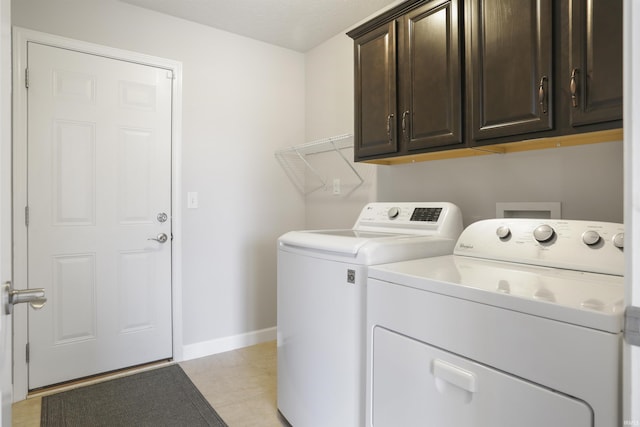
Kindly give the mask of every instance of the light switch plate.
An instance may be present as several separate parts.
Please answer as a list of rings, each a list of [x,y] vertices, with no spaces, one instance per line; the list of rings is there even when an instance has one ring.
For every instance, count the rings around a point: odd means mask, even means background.
[[[199,207],[198,198],[198,192],[188,192],[187,195],[187,208],[190,209],[196,209]]]
[[[341,183],[339,178],[334,178],[333,181],[333,195],[340,195],[341,193]]]

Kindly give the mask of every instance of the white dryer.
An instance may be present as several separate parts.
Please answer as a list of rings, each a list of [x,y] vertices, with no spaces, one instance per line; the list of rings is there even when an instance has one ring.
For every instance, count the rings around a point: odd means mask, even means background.
[[[621,352],[624,287],[623,225],[619,224],[584,221],[497,219],[473,223],[461,234],[453,255],[377,266],[369,270],[367,337],[367,426],[396,426],[557,427],[608,427],[621,425]]]
[[[281,236],[278,242],[277,337],[278,379],[277,398],[279,411],[294,427],[358,427],[364,425],[366,288],[367,268],[371,265],[452,253],[456,241],[462,229],[461,213],[457,206],[450,203],[372,203],[365,206],[352,229],[340,230],[292,231]]]

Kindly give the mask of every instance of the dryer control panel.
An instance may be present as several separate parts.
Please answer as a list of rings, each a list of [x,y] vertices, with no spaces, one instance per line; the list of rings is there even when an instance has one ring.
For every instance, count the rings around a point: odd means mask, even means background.
[[[492,219],[477,222],[470,225],[461,234],[456,245],[454,254],[479,258],[536,265],[624,276],[624,225],[616,223],[570,220],[511,219]]]

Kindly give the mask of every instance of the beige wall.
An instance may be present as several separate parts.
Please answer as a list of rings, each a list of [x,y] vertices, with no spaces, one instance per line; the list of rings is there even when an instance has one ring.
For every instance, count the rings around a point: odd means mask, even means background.
[[[344,34],[339,34],[306,54],[306,134],[309,141],[353,132],[354,126],[353,67],[353,46],[350,39]],[[363,205],[376,199],[376,167],[368,164],[353,164],[353,150],[349,149],[342,152],[363,180],[363,184],[340,156],[335,153],[328,153],[317,156],[310,156],[309,160],[317,171],[328,180],[328,187],[309,194],[306,198],[306,227],[310,229],[325,228],[348,228],[352,227]],[[341,195],[334,195],[332,184],[335,177],[341,181]]]
[[[415,199],[434,200],[447,200],[457,204],[461,208],[465,226],[478,220],[496,217],[496,202],[561,202],[562,218],[619,222],[623,222],[623,144],[619,141],[581,146],[498,155],[435,161],[423,163],[381,167],[379,171],[379,196],[381,200],[394,201]]]
[[[305,196],[294,187],[273,156],[274,150],[339,134],[353,132],[353,42],[342,32],[304,55],[111,0],[13,0],[13,25],[176,60],[183,62],[183,195],[192,190],[200,192],[200,210],[183,210],[183,284],[185,345],[196,344],[276,326],[276,284],[275,241],[279,235],[290,229],[351,227],[364,203],[371,201],[449,200],[461,205],[466,223],[494,215],[496,202],[523,201],[560,201],[566,218],[622,221],[622,144],[618,142],[579,147],[394,166],[354,165],[366,181],[356,188],[357,180],[339,156],[323,155],[315,158],[330,186]],[[342,181],[342,194],[334,197],[331,184],[335,177]]]
[[[368,201],[452,201],[461,207],[466,225],[476,220],[495,217],[496,202],[561,202],[564,218],[623,222],[623,154],[622,141],[582,146],[500,155],[494,155],[391,166],[361,166],[376,169],[367,173],[373,181],[347,198],[339,199],[331,196],[330,191],[307,197],[307,224],[315,228],[325,228],[337,225],[350,226],[356,218],[360,208]],[[307,54],[307,111],[307,132],[316,135],[335,122],[337,113],[353,119],[353,41],[342,33]],[[332,79],[340,81],[328,91],[324,80]],[[339,67],[324,69],[325,64],[334,64],[338,57],[341,62]],[[311,92],[309,88],[315,84],[325,89]],[[353,132],[353,125],[343,124],[341,128]],[[350,110],[337,109],[338,106],[349,106]]]
[[[276,325],[276,238],[292,228],[304,228],[304,200],[291,185],[273,155],[274,151],[291,143],[304,141],[305,104],[304,58],[302,54],[112,0],[13,0],[13,25],[67,37],[180,61],[183,65],[182,191],[185,198],[188,191],[199,191],[200,209],[182,209],[183,229],[182,279],[184,344],[211,348],[218,340],[272,327]]]

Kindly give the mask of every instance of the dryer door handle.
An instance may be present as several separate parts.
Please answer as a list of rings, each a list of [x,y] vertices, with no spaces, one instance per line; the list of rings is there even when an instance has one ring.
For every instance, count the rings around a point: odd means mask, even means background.
[[[457,387],[472,393],[477,392],[477,379],[474,373],[439,359],[433,359],[433,374],[436,378],[451,384]]]

